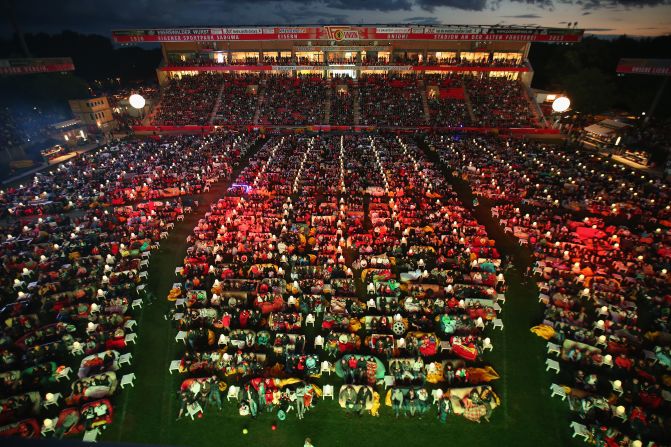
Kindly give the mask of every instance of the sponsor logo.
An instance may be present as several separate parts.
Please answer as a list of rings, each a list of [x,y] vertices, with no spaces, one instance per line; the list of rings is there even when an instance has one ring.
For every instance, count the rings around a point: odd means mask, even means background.
[[[411,29],[407,27],[383,27],[381,28],[376,28],[376,32],[378,33],[385,34],[406,34],[411,32]]]
[[[349,26],[324,26],[328,40],[329,39],[332,39],[336,41],[349,40],[356,40],[360,38],[358,29],[353,29]]]
[[[279,28],[278,31],[279,34],[298,34],[305,33],[308,31],[304,28]]]

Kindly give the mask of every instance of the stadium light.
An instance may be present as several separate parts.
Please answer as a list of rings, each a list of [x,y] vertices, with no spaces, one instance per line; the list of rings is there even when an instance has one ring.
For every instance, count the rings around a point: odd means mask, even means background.
[[[138,94],[133,94],[129,97],[129,101],[130,105],[136,109],[142,109],[145,105],[145,101],[144,97]]]
[[[552,106],[553,111],[561,113],[562,112],[567,111],[571,103],[569,99],[570,98],[564,97],[566,96],[562,96],[557,98],[553,101]]]

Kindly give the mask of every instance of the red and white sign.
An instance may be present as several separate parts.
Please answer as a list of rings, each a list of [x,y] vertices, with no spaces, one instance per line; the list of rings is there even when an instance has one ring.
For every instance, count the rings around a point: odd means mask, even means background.
[[[158,29],[118,30],[112,32],[113,39],[119,43],[144,42],[230,41],[311,40],[353,41],[360,40],[397,40],[488,41],[553,42],[579,42],[583,34],[582,30],[558,28],[535,28],[492,26],[403,26],[373,27],[344,25],[342,26],[304,27],[300,26],[295,27],[229,28],[180,28]]]
[[[617,73],[628,74],[639,74],[665,76],[671,76],[671,59],[621,59],[618,64],[616,71]]]
[[[6,59],[0,60],[0,75],[28,74],[39,73],[74,71],[75,67],[71,58],[24,58],[22,59]]]

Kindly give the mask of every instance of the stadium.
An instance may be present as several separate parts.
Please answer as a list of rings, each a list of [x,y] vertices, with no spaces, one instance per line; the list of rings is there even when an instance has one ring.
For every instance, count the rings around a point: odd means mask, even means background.
[[[549,127],[528,91],[533,75],[527,56],[532,42],[570,43],[580,41],[581,30],[490,26],[395,27],[313,26],[309,27],[148,29],[113,31],[113,39],[119,43],[160,42],[163,60],[156,73],[160,86],[173,90],[180,90],[180,83],[198,87],[198,79],[207,84],[207,94],[217,97],[204,98],[197,117],[174,117],[168,109],[159,109],[149,123],[136,131],[167,130],[169,126],[187,125],[227,127],[244,125],[262,127],[312,126],[312,130],[347,130],[387,128],[438,128],[442,129],[471,128],[484,131],[516,128],[517,133],[549,133],[537,130]],[[308,117],[283,107],[280,116],[274,114],[280,105],[272,95],[282,95],[286,87],[282,80],[291,77],[298,95],[319,94],[321,101]],[[479,96],[479,92],[488,89],[511,89],[503,93],[514,109],[504,110],[496,121],[480,115],[479,108],[488,106],[488,98]],[[393,121],[390,116],[399,114],[393,103],[393,93],[400,93],[415,107]],[[233,111],[243,106],[249,115],[228,116],[225,109],[230,106]],[[390,109],[380,113],[372,109],[389,101]]]
[[[671,212],[668,175],[639,154],[633,135],[657,138],[639,116],[635,122],[604,120],[573,134],[576,121],[567,92],[533,89],[532,45],[579,45],[585,32],[574,27],[385,24],[151,28],[113,30],[111,39],[120,46],[160,46],[160,63],[155,67],[156,87],[145,82],[68,102],[74,118],[44,127],[59,142],[42,151],[45,165],[11,174],[0,191],[0,242],[2,314],[0,435],[21,445],[73,445],[75,439],[107,445],[418,446],[438,445],[567,446],[666,446],[671,438],[671,337],[668,324],[671,284]],[[60,75],[75,70],[76,61],[67,57],[10,59],[0,66],[2,76]],[[668,78],[669,61],[625,60],[617,71]],[[12,164],[26,152],[20,133],[10,125],[2,128]]]

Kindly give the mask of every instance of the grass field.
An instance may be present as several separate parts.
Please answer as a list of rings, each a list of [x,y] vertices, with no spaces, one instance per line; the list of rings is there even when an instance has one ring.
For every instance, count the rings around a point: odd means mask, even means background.
[[[489,332],[495,349],[483,358],[496,369],[502,378],[492,384],[502,400],[502,406],[494,411],[491,423],[476,424],[452,415],[444,425],[435,419],[435,411],[431,410],[422,420],[394,418],[390,408],[382,406],[380,417],[347,417],[336,401],[321,401],[301,422],[291,415],[272,432],[273,415],[263,414],[255,420],[239,417],[236,403],[224,404],[223,414],[209,409],[203,418],[192,421],[186,418],[176,422],[178,407],[176,392],[184,376],[168,373],[168,364],[182,355],[174,339],[177,330],[163,316],[173,306],[165,298],[174,280],[174,269],[182,263],[186,250],[185,239],[208,208],[208,204],[222,194],[227,185],[219,184],[202,198],[200,207],[176,225],[169,238],[161,242],[161,249],[150,257],[149,287],[159,299],[153,304],[145,307],[138,316],[138,342],[133,351],[133,369],[137,377],[134,388],[127,388],[115,401],[115,422],[102,434],[103,441],[192,446],[302,446],[304,438],[310,436],[317,447],[334,446],[424,446],[447,445],[482,446],[527,446],[562,447],[583,444],[570,438],[568,407],[565,401],[550,398],[549,389],[554,373],[545,373],[545,342],[531,333],[528,329],[540,321],[542,311],[535,286],[522,286],[519,272],[528,262],[528,254],[521,250],[492,220],[487,201],[483,200],[474,212],[495,240],[500,251],[514,256],[517,268],[509,271],[506,278],[509,287],[502,315],[506,330]],[[466,206],[471,207],[470,189],[458,179],[451,179]],[[335,384],[337,391],[340,379],[333,375],[321,381]],[[244,427],[249,429],[249,435],[241,434]]]

